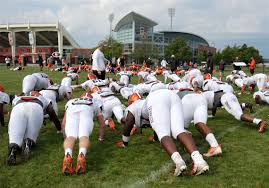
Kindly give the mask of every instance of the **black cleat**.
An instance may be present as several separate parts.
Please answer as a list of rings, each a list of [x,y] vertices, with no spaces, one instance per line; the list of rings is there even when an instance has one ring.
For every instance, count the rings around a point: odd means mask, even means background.
[[[19,151],[19,146],[16,144],[13,143],[9,145],[8,150],[8,155],[6,163],[7,161],[7,165],[11,166],[16,165],[16,156],[18,149]]]

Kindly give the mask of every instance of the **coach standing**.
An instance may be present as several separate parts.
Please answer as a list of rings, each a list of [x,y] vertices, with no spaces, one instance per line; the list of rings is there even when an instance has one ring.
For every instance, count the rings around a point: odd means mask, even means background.
[[[101,44],[94,52],[92,55],[92,70],[93,74],[95,74],[96,75],[98,79],[100,79],[104,80],[105,78],[105,70],[106,66],[105,65],[105,61],[109,61],[107,59],[106,60],[102,51],[104,48],[104,44]]]

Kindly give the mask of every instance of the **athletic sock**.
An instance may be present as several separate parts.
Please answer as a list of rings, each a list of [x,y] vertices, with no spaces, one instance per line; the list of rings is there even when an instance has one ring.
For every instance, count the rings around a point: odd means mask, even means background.
[[[88,149],[83,147],[79,149],[79,154],[81,154],[81,153],[85,156],[86,156],[87,150]]]
[[[191,157],[195,164],[196,163],[200,163],[201,161],[205,161],[204,160],[202,156],[199,152],[200,151],[195,150],[197,151],[195,151],[191,153]]]
[[[71,148],[67,148],[66,150],[65,148],[65,155],[69,154],[72,158],[72,149]]]
[[[180,152],[174,152],[171,156],[171,158],[175,164],[177,164],[181,163],[182,159],[183,160],[179,153]]]
[[[207,142],[208,142],[211,147],[217,147],[219,145],[215,137],[212,133],[208,133],[210,134],[207,134],[206,138],[205,138]]]

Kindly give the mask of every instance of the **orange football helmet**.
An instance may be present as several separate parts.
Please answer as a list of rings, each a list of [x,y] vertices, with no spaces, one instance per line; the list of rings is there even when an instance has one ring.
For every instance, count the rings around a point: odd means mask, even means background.
[[[134,93],[128,97],[128,105],[130,105],[136,101],[143,98],[144,97],[140,95],[140,94],[136,92]]]
[[[91,73],[90,72],[87,76],[88,81],[89,80],[93,80],[97,78],[95,74]]]

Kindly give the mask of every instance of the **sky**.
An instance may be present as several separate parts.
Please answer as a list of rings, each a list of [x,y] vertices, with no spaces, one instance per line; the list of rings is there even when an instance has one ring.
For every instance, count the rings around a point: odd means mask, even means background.
[[[108,17],[110,13],[114,13],[115,17],[113,22],[113,26],[124,16],[130,12],[134,11],[151,19],[159,23],[154,29],[155,31],[166,30],[170,30],[170,19],[168,15],[168,8],[173,7],[177,10],[173,19],[173,30],[193,33],[204,37],[210,44],[218,49],[222,49],[228,45],[241,45],[245,43],[250,46],[254,46],[259,49],[264,58],[269,58],[269,1],[267,0],[170,0],[76,0],[0,0],[0,23],[27,23],[29,21],[35,23],[48,23],[60,21],[79,44],[83,47],[95,47],[99,41],[109,35],[109,24]]]

